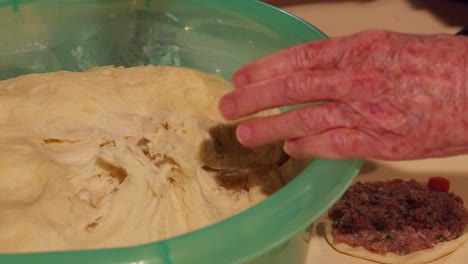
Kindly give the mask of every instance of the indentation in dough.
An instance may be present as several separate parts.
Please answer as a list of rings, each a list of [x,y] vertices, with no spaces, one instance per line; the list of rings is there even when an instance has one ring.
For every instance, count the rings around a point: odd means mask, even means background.
[[[86,184],[82,184],[82,186],[87,186],[87,188],[82,188],[78,191],[77,195],[79,199],[87,202],[94,208],[98,207],[101,202],[107,197],[119,191],[120,185],[124,182],[128,175],[126,170],[109,162],[104,160],[101,158],[97,158],[94,171],[94,175],[86,180]]]
[[[103,147],[105,147],[103,146],[109,145],[113,147],[116,147],[116,144],[114,140],[107,140],[105,141],[98,146]]]
[[[159,153],[154,151],[154,149],[151,149],[150,145],[151,141],[146,138],[141,138],[137,143],[137,145],[141,150],[143,154],[149,158],[156,167],[158,167],[164,164],[168,164],[176,166],[178,166],[177,162],[172,158],[163,153]]]
[[[76,143],[81,141],[79,140],[62,139],[52,138],[46,138],[48,139],[43,139],[43,144],[47,144],[60,143],[66,143],[71,144]]]
[[[111,179],[116,179],[120,185],[124,180],[128,176],[126,171],[124,168],[116,166],[100,158],[99,157],[96,161],[96,166],[100,168],[105,172],[104,176],[111,177]],[[99,175],[97,176],[103,176],[101,175],[103,174]]]
[[[149,145],[149,140],[146,138],[142,138],[137,142],[137,146],[141,148],[142,152],[149,158],[151,159],[149,149],[148,143]]]
[[[154,151],[151,147],[151,141],[144,137],[139,140],[136,144],[140,149],[145,156],[149,159],[154,166],[160,168],[164,167],[169,168],[169,172],[170,173],[166,174],[165,180],[170,184],[178,184],[178,179],[183,173],[180,166],[176,160],[164,153],[159,153]],[[169,126],[166,122],[163,124],[167,124]]]
[[[88,232],[90,232],[96,228],[102,220],[103,218],[103,216],[101,216],[97,218],[92,222],[86,225],[85,230]]]

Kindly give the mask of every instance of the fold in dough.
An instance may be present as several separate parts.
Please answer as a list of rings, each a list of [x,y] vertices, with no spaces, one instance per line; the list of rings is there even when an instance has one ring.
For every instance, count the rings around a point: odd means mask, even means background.
[[[82,73],[60,72],[27,75],[0,82],[0,252],[25,252],[127,246],[160,240],[203,227],[231,216],[257,203],[282,186],[282,170],[273,170],[263,175],[252,175],[233,184],[223,184],[214,173],[203,170],[201,144],[210,139],[209,128],[225,122],[217,109],[218,99],[232,88],[230,84],[219,77],[185,68],[147,66],[131,68],[98,67]]]

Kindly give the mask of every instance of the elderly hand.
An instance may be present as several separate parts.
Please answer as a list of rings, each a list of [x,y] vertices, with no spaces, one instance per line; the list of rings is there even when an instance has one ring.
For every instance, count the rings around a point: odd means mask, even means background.
[[[415,159],[468,153],[468,38],[463,36],[439,35],[413,35],[382,31],[367,31],[344,37],[317,41],[293,47],[273,55],[255,61],[239,69],[232,79],[236,89],[222,98],[220,102],[220,109],[225,118],[232,120],[246,117],[262,110],[283,106],[325,101],[325,103],[301,106],[291,111],[272,116],[244,121],[237,127],[237,137],[242,144],[252,147],[284,140],[286,152],[293,157],[302,158],[317,156],[334,159],[349,158],[373,158],[389,160]]]

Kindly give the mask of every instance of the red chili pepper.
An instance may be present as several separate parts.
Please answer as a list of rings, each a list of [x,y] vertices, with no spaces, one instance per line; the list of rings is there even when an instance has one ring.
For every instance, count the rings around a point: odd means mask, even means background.
[[[435,191],[444,192],[448,192],[450,188],[450,181],[447,179],[443,177],[431,177],[428,181],[427,185],[430,190]]]

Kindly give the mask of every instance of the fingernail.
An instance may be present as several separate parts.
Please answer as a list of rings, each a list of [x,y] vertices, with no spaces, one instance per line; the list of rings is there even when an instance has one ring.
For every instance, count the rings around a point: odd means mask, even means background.
[[[222,98],[220,102],[220,110],[224,117],[231,117],[234,115],[236,111],[236,107],[233,100],[225,97],[226,98]]]
[[[291,155],[291,153],[293,153],[295,151],[296,147],[296,143],[289,141],[284,145],[284,150],[287,154]]]
[[[250,127],[246,125],[242,124],[240,124],[237,129],[237,137],[240,142],[243,143],[250,140],[252,135],[252,131]]]

